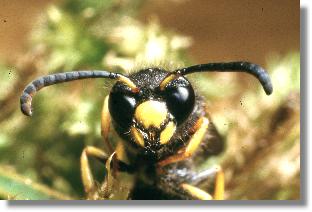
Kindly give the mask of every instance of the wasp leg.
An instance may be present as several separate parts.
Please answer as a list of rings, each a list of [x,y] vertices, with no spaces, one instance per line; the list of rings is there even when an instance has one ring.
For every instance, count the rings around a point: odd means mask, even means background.
[[[204,137],[207,131],[209,124],[209,119],[205,117],[201,117],[196,123],[193,128],[194,133],[191,138],[187,146],[181,150],[175,155],[169,157],[157,163],[160,168],[169,164],[178,162],[186,159],[192,156],[195,151],[196,151]]]
[[[114,184],[114,178],[116,178],[112,175],[111,164],[114,159],[112,159],[116,156],[116,152],[114,152],[114,153],[110,155],[110,157],[106,160],[105,165],[107,173],[106,177],[105,178],[104,182],[101,187],[101,196],[103,196],[105,198],[109,198],[109,197],[112,192]]]
[[[217,200],[224,200],[224,189],[225,191],[224,187],[225,183],[224,173],[221,167],[220,166],[216,174],[214,195],[214,199]]]
[[[198,199],[207,200],[211,199],[216,200],[223,200],[224,190],[224,174],[221,167],[218,165],[203,171],[197,172],[193,170],[193,164],[191,160],[187,160],[176,163],[170,164],[162,169],[158,169],[160,170],[157,184],[160,191],[166,193],[158,198],[171,199]],[[205,181],[209,183],[214,183],[214,190],[211,194],[205,191],[197,186]]]
[[[204,176],[197,173],[192,170],[192,163],[189,161],[181,161],[183,162],[167,165],[162,171],[159,176],[159,180],[157,184],[160,191],[165,193],[159,197],[165,199],[172,199],[195,200],[210,200],[214,197],[208,193],[195,185],[202,181],[204,177],[208,177],[206,172]],[[209,177],[216,173],[211,171],[208,175]]]
[[[221,168],[219,167],[215,174],[216,174],[215,184],[214,193],[213,197],[207,192],[197,187],[190,184],[185,183],[181,184],[182,189],[187,193],[193,197],[193,198],[201,200],[224,200],[224,174]],[[211,175],[211,171],[210,174],[208,175]]]
[[[109,141],[108,140],[108,136],[110,128],[111,117],[110,116],[108,105],[109,96],[106,96],[104,102],[101,114],[101,134],[103,138],[105,146],[105,147],[110,155],[111,154],[113,153],[113,149]]]
[[[86,146],[88,147],[85,147],[81,155],[80,161],[81,163],[81,175],[84,188],[85,191],[88,197],[89,197],[95,192],[96,188],[96,187],[91,169],[89,163],[88,157],[91,156],[92,156],[99,159],[103,161],[104,160],[105,161],[109,158],[107,154],[101,150],[95,147],[90,146]]]
[[[93,176],[89,163],[88,157],[92,156],[99,160],[107,165],[107,161],[110,157],[103,151],[102,150],[92,146],[88,146],[86,147],[85,147],[81,155],[80,161],[81,163],[81,172],[82,180],[84,187],[84,189],[87,194],[95,190],[95,186],[96,188]],[[116,164],[119,169],[119,171],[130,173],[134,173],[134,167],[131,166],[124,162],[120,160],[116,157],[112,157],[112,160],[116,160]],[[111,156],[116,154],[112,153]]]
[[[213,198],[210,194],[203,190],[199,188],[189,184],[184,183],[180,185],[182,186],[181,187],[184,191],[195,199],[204,200],[212,200]]]
[[[213,176],[214,178],[214,192],[213,199],[216,200],[223,200],[224,198],[224,173],[221,167],[221,166],[218,165],[213,167],[198,173],[193,176],[191,180],[191,183],[196,185]]]

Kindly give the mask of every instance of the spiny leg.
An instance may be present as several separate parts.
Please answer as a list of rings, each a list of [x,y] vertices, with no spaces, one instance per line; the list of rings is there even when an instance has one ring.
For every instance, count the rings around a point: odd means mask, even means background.
[[[100,149],[90,146],[86,146],[88,147],[85,147],[81,155],[80,161],[81,163],[81,175],[84,188],[85,192],[89,198],[95,191],[96,189],[96,187],[91,169],[89,164],[89,160],[88,157],[90,156],[94,157],[103,161],[105,161],[108,159],[108,155]]]

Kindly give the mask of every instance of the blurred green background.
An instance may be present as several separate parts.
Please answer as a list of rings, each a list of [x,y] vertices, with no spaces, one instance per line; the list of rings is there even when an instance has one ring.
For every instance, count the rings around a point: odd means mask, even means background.
[[[45,88],[33,99],[34,114],[32,118],[26,117],[19,111],[19,96],[27,83],[39,76],[56,72],[86,69],[101,69],[126,73],[137,66],[151,63],[172,64],[179,66],[219,61],[247,60],[261,65],[267,69],[272,78],[274,93],[270,96],[266,96],[257,81],[249,75],[228,73],[196,74],[190,77],[198,92],[205,96],[213,119],[218,129],[226,139],[226,149],[223,154],[206,162],[203,167],[207,167],[215,163],[220,163],[225,170],[226,182],[226,199],[300,199],[300,34],[299,1],[252,1],[244,0],[240,1],[142,0],[80,0],[46,1],[32,0],[28,1],[2,0],[0,10],[0,194],[0,199],[83,199],[84,195],[79,172],[79,158],[85,144],[103,147],[100,135],[100,113],[103,101],[113,83],[103,80],[84,80]],[[96,161],[91,159],[98,181],[104,180],[104,166]]]

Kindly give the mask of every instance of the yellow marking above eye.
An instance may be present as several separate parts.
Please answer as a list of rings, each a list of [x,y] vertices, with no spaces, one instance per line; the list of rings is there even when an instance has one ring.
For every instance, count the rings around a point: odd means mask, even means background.
[[[119,75],[118,80],[124,83],[131,88],[132,92],[136,93],[140,90],[138,88],[129,78],[122,75]]]
[[[131,132],[133,136],[136,143],[142,147],[146,146],[145,145],[143,135],[134,127],[132,127],[131,130]]]
[[[164,89],[168,83],[177,78],[178,76],[175,74],[171,74],[165,78],[161,83],[159,87],[160,87],[160,90],[164,90]]]
[[[162,124],[166,119],[168,111],[165,103],[157,101],[150,100],[142,103],[136,108],[134,116],[135,116],[135,119],[147,129],[152,126],[157,128],[159,129]]]
[[[160,137],[160,143],[162,144],[166,144],[171,138],[172,137],[176,130],[176,126],[171,120],[167,125],[165,129],[161,132]]]

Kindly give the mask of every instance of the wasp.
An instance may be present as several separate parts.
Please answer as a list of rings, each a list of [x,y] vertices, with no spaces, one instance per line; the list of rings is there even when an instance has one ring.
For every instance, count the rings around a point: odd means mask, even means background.
[[[116,81],[110,91],[109,95],[105,98],[101,116],[101,132],[106,145],[105,151],[96,147],[90,146],[85,147],[80,158],[82,182],[88,199],[102,199],[107,198],[114,193],[114,189],[121,189],[120,186],[114,186],[114,181],[120,173],[128,173],[133,182],[127,191],[126,199],[181,199],[222,200],[224,193],[224,174],[221,166],[215,166],[202,171],[195,169],[204,161],[211,156],[219,154],[223,150],[224,142],[213,123],[203,97],[196,93],[186,75],[194,73],[209,72],[244,72],[255,76],[261,84],[267,95],[271,94],[273,90],[269,75],[261,66],[252,63],[239,61],[201,64],[169,71],[159,67],[144,68],[127,76],[122,74],[98,70],[76,71],[52,74],[40,77],[28,84],[23,91],[20,100],[22,112],[28,116],[32,116],[32,99],[35,93],[44,87],[65,82],[90,78],[104,78]],[[106,163],[107,175],[102,185],[98,185],[94,180],[89,163],[89,157],[94,157]],[[111,124],[121,140],[114,149],[108,140]],[[211,191],[203,190],[199,185],[209,179],[214,185]]]

